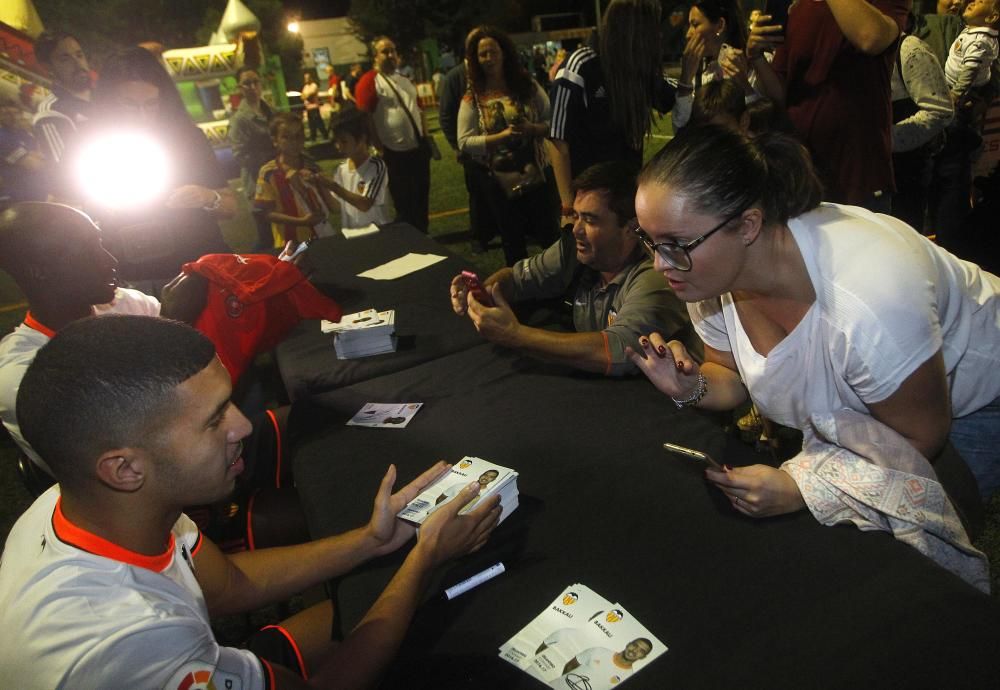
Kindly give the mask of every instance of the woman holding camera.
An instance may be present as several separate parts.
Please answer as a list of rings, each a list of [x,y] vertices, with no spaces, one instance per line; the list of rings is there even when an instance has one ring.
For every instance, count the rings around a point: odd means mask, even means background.
[[[542,246],[547,246],[555,237],[557,225],[556,204],[553,190],[545,171],[546,161],[543,143],[548,130],[549,99],[520,63],[515,46],[507,34],[493,27],[481,26],[471,32],[466,41],[466,61],[469,87],[458,110],[458,148],[478,163],[476,181],[484,191],[501,234],[506,263],[510,266],[527,255],[525,230],[530,231]]]

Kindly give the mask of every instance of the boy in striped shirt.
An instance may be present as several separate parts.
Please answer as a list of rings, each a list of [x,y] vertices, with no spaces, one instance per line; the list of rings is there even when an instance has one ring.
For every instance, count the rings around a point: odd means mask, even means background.
[[[338,149],[346,158],[337,168],[332,179],[320,177],[321,184],[336,196],[340,203],[342,228],[361,228],[373,223],[380,226],[389,223],[391,219],[387,203],[388,173],[386,165],[382,158],[376,155],[370,155],[370,145],[368,129],[364,114],[352,108],[347,108],[333,123],[333,137]]]

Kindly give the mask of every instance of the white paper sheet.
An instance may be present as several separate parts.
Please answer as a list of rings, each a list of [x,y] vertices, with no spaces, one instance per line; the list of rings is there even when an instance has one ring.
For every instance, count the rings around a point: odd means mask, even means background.
[[[376,280],[392,280],[422,269],[444,260],[446,257],[440,255],[410,253],[404,256],[358,274],[358,277],[370,278]]]

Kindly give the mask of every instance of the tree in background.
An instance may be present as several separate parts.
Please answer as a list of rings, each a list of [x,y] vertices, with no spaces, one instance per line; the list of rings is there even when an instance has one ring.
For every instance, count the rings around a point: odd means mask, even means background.
[[[140,3],[130,0],[34,0],[34,4],[46,28],[50,30],[65,30],[77,35],[89,57],[91,65],[99,68],[106,56],[122,48],[146,41],[156,41],[170,48],[191,46],[203,16],[205,0],[144,0]]]
[[[146,41],[158,42],[168,49],[205,45],[219,24],[227,0],[78,0],[33,0],[46,29],[70,31],[78,36],[94,67],[99,70],[106,56],[122,48]],[[264,49],[270,54],[280,54],[286,77],[293,76],[300,70],[302,44],[300,38],[286,31],[281,0],[243,0],[261,21]]]
[[[409,55],[418,42],[426,38],[432,38],[455,47],[461,46],[466,33],[473,27],[480,24],[497,24],[505,27],[510,17],[519,17],[522,13],[523,0],[481,0],[475,3],[464,0],[352,0],[348,16],[358,35],[367,43],[376,36],[385,35],[392,37],[398,48],[404,55]]]

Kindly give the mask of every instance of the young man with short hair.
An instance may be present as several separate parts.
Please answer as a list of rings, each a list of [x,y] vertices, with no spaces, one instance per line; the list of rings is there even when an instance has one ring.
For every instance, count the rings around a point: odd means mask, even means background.
[[[233,157],[240,166],[243,191],[252,206],[260,169],[264,164],[274,158],[274,147],[269,125],[274,112],[262,96],[263,91],[260,73],[255,69],[244,65],[237,70],[235,76],[241,95],[240,105],[229,121],[228,139],[232,145]],[[255,211],[253,215],[258,235],[255,250],[266,250],[272,247],[273,241],[270,225],[261,211]]]
[[[93,315],[117,314],[160,315],[160,303],[154,298],[136,290],[119,287],[116,271],[117,260],[102,247],[100,231],[86,215],[68,206],[44,203],[21,203],[0,214],[0,268],[12,276],[30,304],[25,320],[0,341],[0,419],[21,450],[37,465],[51,474],[50,468],[24,438],[17,420],[15,400],[22,377],[38,351],[60,330],[73,321]]]
[[[216,502],[229,494],[243,468],[242,443],[251,424],[231,403],[229,377],[206,337],[178,322],[135,315],[78,320],[62,330],[40,351],[25,376],[18,397],[19,418],[27,438],[48,461],[60,481],[34,503],[11,530],[0,565],[0,623],[7,633],[0,651],[0,666],[24,688],[81,687],[183,687],[194,682],[205,686],[246,688],[367,687],[374,684],[400,643],[435,567],[485,544],[500,515],[498,499],[492,497],[465,516],[457,513],[478,494],[477,484],[423,522],[418,539],[387,588],[356,628],[339,644],[332,643],[333,607],[326,601],[252,637],[247,649],[224,647],[215,640],[209,616],[249,611],[343,574],[374,557],[393,552],[413,538],[415,527],[396,518],[396,513],[448,468],[441,462],[394,494],[396,472],[392,464],[378,488],[370,521],[361,528],[306,544],[225,555],[182,513],[183,505]]]
[[[550,687],[560,689],[570,687],[590,687],[596,690],[603,688],[611,688],[627,679],[632,674],[635,662],[643,660],[652,650],[652,642],[645,638],[638,638],[629,642],[623,650],[617,652],[604,647],[592,647],[579,652],[565,664],[561,676],[549,682]]]
[[[54,164],[61,163],[69,141],[75,134],[79,126],[89,119],[92,109],[91,100],[92,78],[87,58],[75,36],[66,32],[42,32],[35,42],[34,47],[36,60],[47,68],[52,79],[51,94],[39,104],[33,123],[37,137],[50,161]]]

